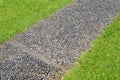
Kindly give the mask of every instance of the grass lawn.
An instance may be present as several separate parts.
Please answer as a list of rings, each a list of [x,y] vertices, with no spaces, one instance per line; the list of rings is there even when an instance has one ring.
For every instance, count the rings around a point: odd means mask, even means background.
[[[98,37],[93,43],[90,49],[82,56],[78,62],[78,64],[74,67],[67,73],[65,75],[63,80],[120,80],[120,14],[106,29],[101,36]]]
[[[30,26],[37,22],[41,19],[46,17],[50,14],[54,12],[58,9],[62,7],[62,6],[71,2],[71,0],[0,0],[0,43],[4,42],[5,40],[9,39],[17,33],[18,33],[24,30]]]

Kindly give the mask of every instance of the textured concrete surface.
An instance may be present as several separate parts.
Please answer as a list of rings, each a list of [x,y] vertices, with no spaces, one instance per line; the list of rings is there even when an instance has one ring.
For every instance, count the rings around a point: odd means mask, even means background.
[[[92,40],[96,38],[98,34],[100,34],[104,29],[110,22],[118,13],[120,5],[120,0],[75,0],[74,2],[67,6],[59,10],[53,15],[50,17],[39,22],[31,27],[26,31],[20,34],[19,34],[12,39],[11,42],[14,40],[16,43],[12,42],[14,43],[12,44],[8,42],[0,46],[0,75],[1,73],[0,79],[3,80],[52,80],[56,80],[60,79],[60,78],[67,67],[69,67],[74,64],[75,60],[76,60],[80,57],[81,53],[82,52],[86,51],[89,47],[92,41]],[[42,57],[38,57],[40,56],[44,56],[44,58]],[[15,44],[17,43],[21,45],[19,45]],[[58,66],[62,66],[62,68],[60,67]]]
[[[78,1],[73,3],[72,5],[68,6],[63,9],[59,10],[56,14],[51,17],[40,22],[36,24],[27,31],[21,34],[17,35],[18,36],[14,39],[16,40],[20,43],[34,50],[48,58],[64,66],[68,66],[69,65],[80,56],[79,52],[83,52],[84,51],[88,48],[91,41],[95,38],[97,34],[99,34],[101,30],[103,30],[110,21],[118,12],[119,1],[117,0],[78,0]]]
[[[49,80],[59,78],[60,75],[62,75],[62,70],[54,67],[46,63],[43,62],[45,61],[41,61],[32,56],[27,53],[23,51],[18,47],[13,46],[10,44],[5,44],[2,50],[0,50],[0,54],[4,59],[4,60],[0,62],[0,80]]]

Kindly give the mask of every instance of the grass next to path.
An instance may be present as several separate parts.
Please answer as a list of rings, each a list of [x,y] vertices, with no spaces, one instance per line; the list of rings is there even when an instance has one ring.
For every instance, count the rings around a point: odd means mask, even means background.
[[[44,18],[55,11],[56,10],[62,7],[62,6],[71,2],[71,0],[0,0],[0,43],[1,43],[6,40],[11,38],[11,37],[17,33],[18,33],[22,31],[28,27],[32,25],[41,19]]]
[[[83,57],[81,57],[77,65],[71,70],[67,73],[65,75],[63,80],[120,80],[120,15],[114,20],[116,21],[113,21],[103,33],[103,34],[94,41],[93,44],[89,50],[85,53]]]

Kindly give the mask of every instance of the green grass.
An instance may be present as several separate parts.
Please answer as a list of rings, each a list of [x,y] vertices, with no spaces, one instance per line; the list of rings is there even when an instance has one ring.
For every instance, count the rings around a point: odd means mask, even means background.
[[[102,35],[99,36],[93,43],[90,49],[79,59],[78,64],[71,69],[71,70],[66,73],[63,80],[120,80],[120,14],[105,30]]]
[[[17,33],[18,33],[26,29],[30,26],[42,19],[46,17],[50,14],[54,12],[58,9],[62,7],[62,6],[67,4],[71,2],[71,0],[0,0],[0,43],[4,42],[5,40],[9,39]]]

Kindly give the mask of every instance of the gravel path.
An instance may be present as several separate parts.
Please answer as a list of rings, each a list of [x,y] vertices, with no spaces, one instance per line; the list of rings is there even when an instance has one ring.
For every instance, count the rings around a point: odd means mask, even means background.
[[[120,4],[120,0],[75,0],[74,2],[67,6],[57,11],[55,14],[48,18],[39,22],[31,27],[26,31],[16,36],[11,40],[10,40],[2,45],[0,45],[0,80],[60,80],[61,77],[65,71],[67,71],[70,66],[74,64],[75,60],[76,60],[80,57],[82,52],[86,51],[89,47],[93,39],[95,39],[97,35],[101,33],[104,29],[110,22],[118,13]]]

